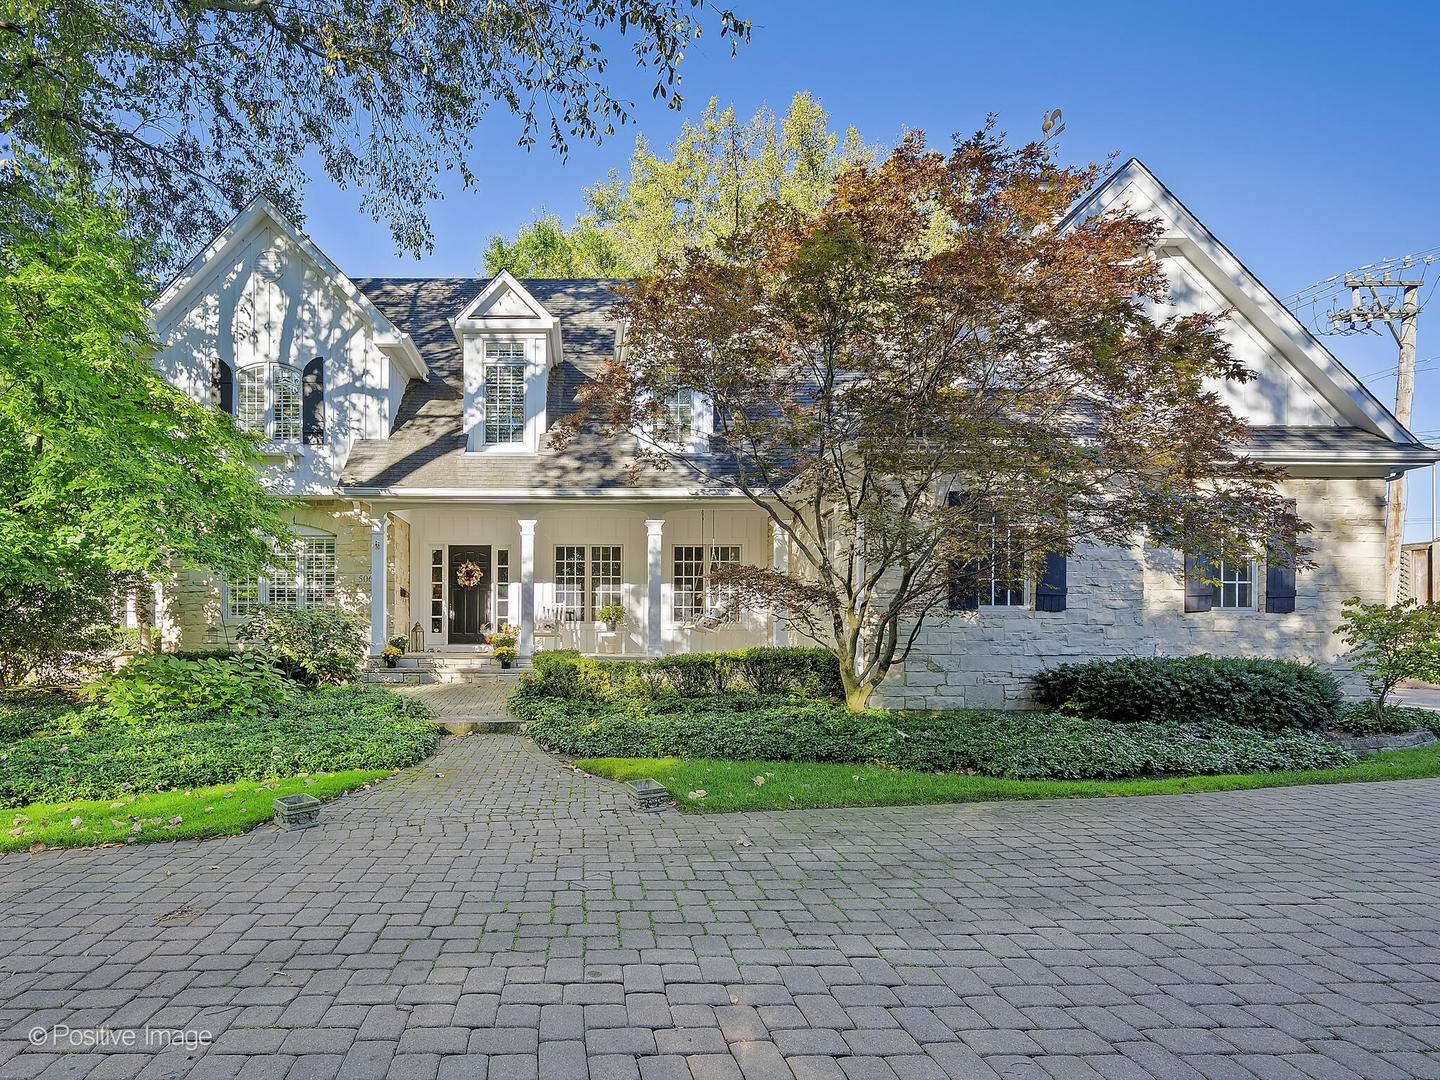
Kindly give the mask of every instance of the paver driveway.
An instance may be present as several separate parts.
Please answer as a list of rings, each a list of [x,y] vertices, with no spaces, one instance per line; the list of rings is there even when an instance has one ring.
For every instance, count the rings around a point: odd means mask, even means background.
[[[289,835],[267,828],[225,841],[0,857],[0,1076],[294,1077],[659,1078],[809,1077],[1312,1078],[1440,1076],[1440,781],[1124,799],[697,817],[633,813],[613,786],[564,769],[516,737],[450,739],[426,766],[327,807],[323,827]],[[210,1030],[216,1041],[201,1051],[66,1053],[26,1045],[27,1030],[52,1026]]]

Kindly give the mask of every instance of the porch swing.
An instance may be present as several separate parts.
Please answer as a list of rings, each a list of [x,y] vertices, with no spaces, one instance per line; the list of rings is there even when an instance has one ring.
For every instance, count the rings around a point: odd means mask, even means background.
[[[684,625],[684,629],[704,633],[714,633],[730,621],[736,602],[734,596],[726,596],[720,603]],[[704,548],[704,556],[708,565],[708,572],[703,580],[708,583],[717,565],[713,560],[715,552],[714,518],[710,516],[710,534]],[[706,512],[702,506],[701,511],[701,536],[704,541]],[[697,594],[696,599],[703,605],[705,594],[703,590]]]

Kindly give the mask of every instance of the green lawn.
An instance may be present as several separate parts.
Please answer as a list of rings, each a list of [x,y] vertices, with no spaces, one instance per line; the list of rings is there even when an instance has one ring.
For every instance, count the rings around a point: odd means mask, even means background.
[[[857,765],[663,758],[601,758],[577,760],[574,765],[586,772],[621,781],[649,777],[666,786],[682,811],[706,813],[755,810],[1074,797],[1121,796],[1230,790],[1308,784],[1440,777],[1440,750],[1430,748],[1379,753],[1343,768],[1302,771],[1110,781],[1007,780],[989,777],[897,770]]]
[[[0,851],[25,851],[37,844],[50,848],[189,839],[238,834],[273,818],[272,800],[278,796],[304,792],[325,799],[390,774],[388,770],[353,770],[265,781],[243,781],[188,790],[126,795],[113,799],[86,800],[57,803],[37,803],[16,809],[0,810]]]

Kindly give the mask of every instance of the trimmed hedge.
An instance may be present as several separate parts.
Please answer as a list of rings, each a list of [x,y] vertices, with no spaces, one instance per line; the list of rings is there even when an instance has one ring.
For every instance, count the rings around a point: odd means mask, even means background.
[[[526,693],[512,699],[512,709],[527,722],[526,733],[547,749],[577,757],[667,757],[877,764],[888,767],[946,772],[968,771],[1010,779],[1116,779],[1145,776],[1242,773],[1334,767],[1352,760],[1344,749],[1316,735],[1299,733],[1274,735],[1221,723],[1185,727],[1139,722],[1121,724],[1053,715],[954,711],[922,716],[873,710],[857,714],[827,703],[753,695],[734,695],[697,700],[673,698],[621,706],[594,701],[568,700]]]
[[[605,701],[644,700],[670,696],[697,698],[747,691],[764,694],[786,694],[815,699],[837,699],[844,696],[838,661],[830,651],[820,648],[755,648],[722,652],[689,653],[646,660],[604,660],[584,658],[574,649],[539,652],[532,656],[533,686],[539,694],[570,699]]]
[[[1228,723],[1270,732],[1292,729],[1315,731],[1336,727],[1342,715],[1343,697],[1334,676],[1312,665],[1280,660],[1200,656],[1177,658],[1125,658],[1059,666],[1035,676],[1036,699],[1043,708],[1069,716],[1120,723]]]
[[[242,780],[262,780],[354,769],[389,769],[412,765],[432,753],[439,736],[425,705],[377,687],[355,685],[298,692],[281,713],[234,717],[212,714],[140,725],[107,718],[104,709],[35,701],[29,710],[17,701],[4,733],[0,733],[0,806],[14,807],[42,801],[107,798],[134,791],[206,786]],[[27,727],[15,713],[26,712],[32,721]]]

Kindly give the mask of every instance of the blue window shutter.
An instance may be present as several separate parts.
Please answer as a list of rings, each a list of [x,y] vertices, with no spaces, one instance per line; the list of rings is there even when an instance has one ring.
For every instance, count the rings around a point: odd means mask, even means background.
[[[1185,613],[1206,612],[1212,610],[1214,599],[1214,584],[1215,568],[1213,562],[1206,558],[1187,553],[1185,557],[1185,586],[1184,609]]]
[[[234,382],[233,369],[226,361],[216,358],[212,363],[210,393],[210,403],[224,412],[234,414]]]
[[[1042,572],[1037,585],[1035,606],[1037,611],[1058,612],[1066,610],[1067,600],[1067,558],[1063,552],[1047,552]]]
[[[952,560],[950,566],[948,609],[954,611],[979,611],[979,595],[975,588],[979,565],[972,561]],[[963,493],[952,491],[947,493],[947,503],[952,507],[960,506],[963,501]]]
[[[1273,547],[1267,550],[1266,571],[1266,590],[1265,609],[1267,613],[1291,613],[1295,612],[1296,584],[1295,555],[1293,548],[1289,550]],[[1293,515],[1295,511],[1295,500],[1286,500],[1287,511]]]
[[[302,375],[302,429],[303,441],[308,445],[318,445],[324,443],[324,358],[316,357],[305,365]]]

